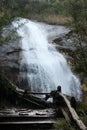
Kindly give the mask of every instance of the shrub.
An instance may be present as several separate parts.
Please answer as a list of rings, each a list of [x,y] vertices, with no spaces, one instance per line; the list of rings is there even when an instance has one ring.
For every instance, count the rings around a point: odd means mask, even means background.
[[[69,126],[68,125],[64,119],[59,119],[59,121],[58,119],[54,125],[54,128],[57,130],[70,130]]]

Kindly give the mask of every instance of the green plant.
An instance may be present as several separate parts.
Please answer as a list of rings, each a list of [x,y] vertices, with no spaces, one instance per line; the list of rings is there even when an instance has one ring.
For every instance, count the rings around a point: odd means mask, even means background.
[[[87,125],[87,115],[82,117],[81,116],[81,120],[85,123],[83,124]]]
[[[59,119],[59,121],[58,119],[54,125],[54,128],[57,130],[70,130],[69,126],[68,125],[64,119]]]

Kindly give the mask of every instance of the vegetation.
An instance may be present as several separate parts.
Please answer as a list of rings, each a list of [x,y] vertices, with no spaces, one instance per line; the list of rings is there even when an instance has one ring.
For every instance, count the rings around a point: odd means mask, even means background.
[[[54,24],[55,22],[56,21],[57,24],[59,22],[56,20],[56,16],[63,14],[62,12],[64,12],[63,8],[62,10],[62,5],[60,1],[48,1],[48,2],[44,0],[43,2],[41,1],[35,0],[37,1],[29,0],[3,0],[5,1],[1,0],[0,3],[0,8],[1,6],[0,13],[0,27],[3,27],[3,25],[10,23],[11,20],[15,17],[25,17],[31,19],[35,19],[35,20],[37,19],[41,21],[45,21],[51,23],[51,19],[53,24]],[[54,16],[55,19],[54,23],[53,22],[53,18],[51,16]],[[66,16],[65,17],[66,19]],[[49,18],[50,17],[50,20]]]
[[[69,130],[70,130],[70,129],[67,124],[65,120],[63,119],[61,119],[57,121],[54,125],[55,129],[60,130],[66,130],[64,129]]]
[[[68,6],[67,10],[69,13],[69,14],[72,18],[72,25],[74,29],[74,31],[78,36],[78,41],[76,45],[77,50],[76,51],[74,56],[74,60],[76,64],[75,65],[75,71],[82,75],[83,76],[82,82],[81,80],[82,86],[82,93],[83,101],[87,102],[87,80],[83,80],[85,79],[84,77],[87,77],[87,43],[86,45],[87,41],[87,1],[83,0],[70,0],[72,1],[68,1],[67,6]]]
[[[65,119],[60,119],[57,121],[56,122],[54,125],[55,130],[78,130],[76,127],[75,129],[73,125],[73,127],[69,126]]]
[[[78,54],[74,57],[76,58],[75,61],[77,61],[76,64],[76,71],[80,72],[84,72],[84,73],[87,77],[87,58],[86,60],[87,54],[87,46],[86,44],[82,44],[82,43],[87,42],[86,35],[87,37],[87,1],[83,0],[73,0],[69,1],[68,3],[66,3],[68,8],[67,9],[67,10],[71,16],[73,20],[72,23],[74,24],[72,24],[74,28],[74,33],[75,31],[78,35],[78,38],[79,40],[77,44],[77,49],[76,54]]]
[[[51,22],[53,23],[60,24],[69,23],[70,20],[71,22],[73,17],[73,22],[77,28],[80,24],[80,29],[84,31],[84,28],[86,33],[87,33],[85,27],[83,27],[83,22],[85,23],[84,26],[85,26],[87,18],[87,2],[84,0],[69,0],[71,1],[63,0],[31,0],[1,0],[0,3],[0,27],[1,27],[6,24],[10,23],[11,20],[16,17],[26,17],[26,18],[44,21],[51,23]],[[62,17],[63,21],[59,21],[60,17]],[[80,31],[78,30],[77,30],[78,32]],[[64,20],[65,17],[65,22]]]
[[[87,127],[87,103],[83,103],[81,102],[79,103],[78,101],[77,108],[77,112],[81,119],[84,123]]]
[[[66,120],[62,118],[61,118],[57,120],[54,125],[55,130],[66,130],[64,129],[69,130],[79,130],[74,123],[75,122],[72,123],[71,121],[69,125]],[[77,102],[77,110],[76,111],[80,118],[87,127],[87,103],[79,102]]]

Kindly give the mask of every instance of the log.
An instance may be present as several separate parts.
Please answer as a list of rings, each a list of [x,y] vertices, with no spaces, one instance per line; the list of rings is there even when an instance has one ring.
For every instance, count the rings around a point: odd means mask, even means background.
[[[18,86],[14,85],[5,75],[1,75],[0,78],[1,81],[3,82],[2,87],[7,86],[6,88],[8,88],[9,92],[13,92],[16,96],[13,98],[17,98],[18,96],[19,101],[23,101],[28,103],[27,104],[31,103],[33,105],[38,107],[39,108],[46,108],[50,107],[50,104],[42,98],[40,98],[35,95],[32,94],[39,94],[34,92],[29,92],[29,90],[26,94],[25,91],[22,89],[18,88]],[[44,92],[43,94],[45,94]]]
[[[60,108],[65,118],[65,119],[70,126],[70,120],[68,115],[65,110],[61,107],[62,108]]]
[[[28,90],[28,94],[33,94],[44,95],[49,94],[51,93],[47,93],[45,92],[46,93],[41,92],[43,93],[39,92],[29,92]]]
[[[59,93],[59,94],[64,100],[67,106],[69,111],[72,118],[80,129],[81,130],[87,130],[87,128],[81,120],[74,109],[74,108],[71,107],[70,102],[63,94]]]
[[[32,103],[34,105],[39,108],[45,108],[44,104],[41,104],[35,100],[31,100],[33,99],[31,97],[25,98],[27,97],[23,97],[23,95],[19,93],[17,93],[19,97],[21,100],[22,101],[23,100],[28,103]],[[39,100],[40,100],[40,99],[39,98]]]

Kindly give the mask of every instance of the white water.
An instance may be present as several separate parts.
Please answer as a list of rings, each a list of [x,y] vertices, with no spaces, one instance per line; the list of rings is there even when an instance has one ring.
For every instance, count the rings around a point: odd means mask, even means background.
[[[66,94],[70,94],[71,92],[71,87],[72,89],[72,90],[79,91],[80,82],[79,81],[76,77],[71,71],[68,65],[67,64],[66,60],[63,56],[63,55],[56,51],[56,49],[51,45],[53,44],[49,44],[48,40],[48,36],[47,31],[42,24],[41,24],[37,22],[33,22],[29,20],[24,19],[20,19],[20,20],[13,22],[15,28],[16,26],[18,35],[22,37],[21,40],[21,47],[23,50],[21,54],[22,59],[21,62],[21,72],[22,78],[27,78],[29,85],[32,91],[49,92],[52,90],[55,90],[58,85],[61,85],[62,87],[62,92]],[[60,27],[59,30],[58,35],[63,34],[63,30],[66,28],[62,27]],[[61,30],[60,28],[61,28],[63,29]],[[51,33],[50,31],[49,33]]]

